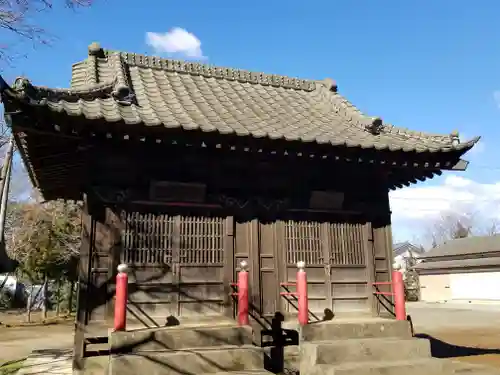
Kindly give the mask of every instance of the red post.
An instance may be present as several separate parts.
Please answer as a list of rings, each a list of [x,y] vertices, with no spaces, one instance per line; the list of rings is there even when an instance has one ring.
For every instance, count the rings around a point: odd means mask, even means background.
[[[395,269],[392,273],[393,291],[394,295],[395,309],[396,320],[406,320],[405,297],[403,277],[402,273],[396,270]]]
[[[249,283],[247,265],[247,261],[242,261],[240,264],[240,271],[238,274],[238,281],[237,285],[238,289],[238,324],[242,326],[249,325],[249,302],[248,295]]]
[[[298,313],[299,325],[303,326],[308,324],[308,304],[307,281],[307,276],[305,270],[305,262],[299,261],[297,264],[296,288],[297,292],[298,304]]]
[[[114,331],[122,331],[126,330],[126,320],[127,298],[128,277],[127,272],[127,268],[128,268],[126,264],[121,264],[117,267],[118,273],[116,279],[115,305],[114,326]]]

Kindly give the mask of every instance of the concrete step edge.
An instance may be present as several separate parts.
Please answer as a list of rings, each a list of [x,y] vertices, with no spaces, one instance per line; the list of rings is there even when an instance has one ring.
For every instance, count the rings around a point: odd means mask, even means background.
[[[309,327],[334,325],[341,326],[348,326],[371,325],[378,325],[382,324],[397,325],[403,325],[407,324],[407,321],[401,321],[394,319],[359,319],[355,320],[349,319],[333,319],[331,320],[312,323],[306,325]]]
[[[369,342],[378,343],[376,342],[384,343],[388,342],[392,343],[403,342],[424,342],[429,340],[419,338],[411,337],[378,337],[374,338],[364,337],[358,338],[337,339],[327,340],[321,340],[307,341],[307,344],[327,345],[330,344],[334,345],[341,344],[348,344],[358,342]]]
[[[329,364],[320,364],[314,365],[314,367],[321,368],[327,368],[338,370],[346,370],[367,369],[365,368],[375,369],[393,367],[397,367],[409,365],[423,365],[429,363],[436,363],[445,361],[445,359],[440,359],[430,357],[432,358],[422,358],[410,359],[395,361],[383,361],[385,360],[377,361],[355,362],[351,362],[333,365]]]
[[[259,352],[263,352],[263,348],[253,345],[218,345],[220,346],[206,347],[196,347],[188,348],[170,349],[148,350],[139,350],[131,352],[123,353],[117,353],[111,355],[131,355],[143,353],[169,354],[184,353],[198,353],[211,352],[224,351],[245,350],[249,350]]]
[[[456,373],[459,374],[463,369],[464,373],[466,373],[473,370],[478,372],[477,375],[481,375],[484,373],[482,372],[498,371],[494,374],[500,375],[500,370],[497,370],[494,366],[490,365],[482,364],[471,363],[457,360],[449,357],[448,361],[454,365],[459,371]],[[476,372],[474,372],[474,375],[476,375]]]
[[[140,332],[157,331],[177,331],[188,330],[192,331],[209,330],[225,329],[230,328],[249,329],[251,328],[244,327],[237,324],[229,323],[224,323],[216,325],[199,325],[197,326],[193,325],[184,325],[169,326],[151,327],[147,327],[127,330],[122,332],[127,333]]]

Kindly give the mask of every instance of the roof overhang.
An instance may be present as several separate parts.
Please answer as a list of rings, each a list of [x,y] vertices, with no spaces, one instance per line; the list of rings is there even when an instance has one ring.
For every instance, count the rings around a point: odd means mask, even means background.
[[[104,98],[122,99],[116,97],[116,85],[110,82],[98,84],[81,90],[50,89],[32,86],[27,80],[20,80],[15,88],[10,88],[0,76],[0,92],[5,105],[7,122],[11,125],[16,143],[33,184],[40,189],[46,199],[66,198],[71,199],[80,199],[83,181],[82,176],[87,176],[86,161],[93,143],[118,142],[148,142],[155,145],[172,143],[209,148],[227,149],[237,152],[265,152],[290,158],[305,158],[325,163],[335,163],[358,164],[379,169],[387,173],[387,187],[392,190],[430,179],[446,170],[466,170],[468,162],[460,158],[477,143],[480,137],[439,150],[393,147],[387,145],[368,147],[350,142],[322,143],[313,140],[308,142],[266,136],[258,137],[233,133],[224,134],[219,131],[205,131],[197,127],[193,130],[187,130],[178,126],[146,126],[142,124],[128,124],[122,119],[88,118],[83,112],[79,115],[67,111],[64,106],[53,104],[63,101],[70,107],[80,100],[87,100],[89,105]],[[70,185],[68,181],[75,182],[74,189],[63,198],[61,191]],[[397,133],[392,127],[390,133]]]

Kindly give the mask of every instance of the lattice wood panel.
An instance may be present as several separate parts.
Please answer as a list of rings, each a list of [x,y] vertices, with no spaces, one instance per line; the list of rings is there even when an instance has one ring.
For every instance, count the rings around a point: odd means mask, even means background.
[[[193,264],[222,264],[224,253],[225,221],[223,218],[184,217],[183,217],[182,216],[180,231],[180,263]]]
[[[344,223],[328,224],[328,234],[330,241],[330,265],[365,265],[365,245],[362,225]]]
[[[285,241],[287,252],[287,264],[295,264],[299,261],[305,261],[307,265],[314,265],[323,264],[324,260],[322,247],[321,234],[321,224],[316,222],[302,221],[294,221],[290,220],[285,223]]]
[[[122,261],[131,264],[137,263],[144,264],[172,264],[172,252],[175,218],[167,215],[143,214],[135,212],[129,212],[122,215],[125,221],[125,229],[122,233],[123,252],[122,253]]]
[[[122,236],[123,248],[122,261],[127,263],[154,264],[169,264],[176,262],[187,264],[222,264],[223,260],[225,229],[225,220],[221,218],[188,217],[135,213],[127,213],[123,215],[126,224]],[[175,233],[176,224],[178,224],[179,232]],[[175,243],[179,244],[177,250],[173,247]],[[174,240],[177,235],[178,241]]]

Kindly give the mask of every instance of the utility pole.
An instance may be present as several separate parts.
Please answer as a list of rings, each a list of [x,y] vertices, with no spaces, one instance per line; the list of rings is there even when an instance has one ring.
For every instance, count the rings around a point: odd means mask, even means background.
[[[6,154],[4,160],[4,164],[1,171],[0,176],[0,189],[1,193],[0,214],[0,244],[4,244],[5,236],[4,234],[5,230],[5,223],[7,208],[9,191],[12,169],[12,162],[14,146],[13,138],[11,138],[7,148]]]

